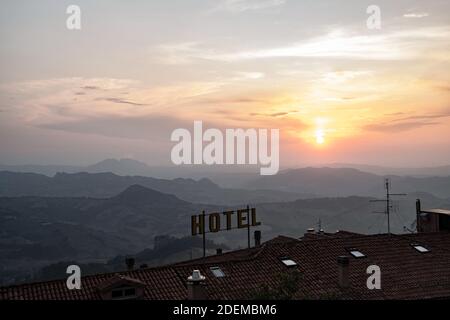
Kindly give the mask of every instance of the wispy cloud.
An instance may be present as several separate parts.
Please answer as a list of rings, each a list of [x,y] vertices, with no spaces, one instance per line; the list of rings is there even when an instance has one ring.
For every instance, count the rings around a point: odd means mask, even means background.
[[[195,59],[209,59],[208,57],[214,52],[208,53],[208,49],[200,47],[200,43],[196,42],[181,42],[179,43],[174,43],[162,44],[156,47],[156,58],[161,62],[165,64],[174,65],[181,65],[191,63]],[[154,51],[151,55],[155,56]]]
[[[163,140],[170,136],[170,132],[174,129],[188,126],[189,122],[175,117],[158,114],[143,116],[116,116],[112,115],[92,116],[88,116],[73,120],[41,123],[36,125],[36,127],[53,130],[68,132],[99,135],[100,136],[142,140],[150,140],[154,141],[156,139]]]
[[[137,106],[145,106],[146,104],[139,103],[122,99],[120,98],[113,97],[110,97],[106,98],[98,98],[95,100],[100,101],[106,101],[121,104],[125,104]]]
[[[265,77],[265,74],[262,72],[236,72],[237,76],[232,79],[233,80],[239,80],[237,81],[244,80],[254,80],[261,79]]]
[[[322,82],[326,84],[341,84],[350,80],[352,80],[358,77],[365,77],[373,75],[373,72],[368,70],[343,70],[341,71],[328,72],[324,74],[323,74],[320,80]]]
[[[360,34],[344,29],[333,31],[321,36],[302,40],[296,43],[290,43],[285,46],[234,52],[224,52],[209,48],[196,42],[162,45],[158,47],[163,62],[171,64],[182,64],[189,63],[195,60],[207,60],[223,62],[239,62],[262,59],[287,58],[328,58],[366,60],[401,60],[422,57],[430,57],[425,48],[439,48],[440,44],[444,46],[438,39],[447,40],[450,36],[450,26],[442,27],[427,27],[405,30],[372,34]]]
[[[393,133],[411,130],[414,129],[426,126],[429,126],[439,124],[438,122],[433,122],[413,121],[409,121],[411,122],[395,123],[389,123],[371,124],[364,127],[365,130],[369,131],[389,133]]]
[[[435,87],[437,88],[437,89],[442,91],[446,91],[450,92],[450,85],[439,85]]]
[[[430,16],[429,15],[429,14],[424,12],[422,13],[408,13],[403,15],[403,17],[408,18],[422,18]]]
[[[289,111],[285,111],[269,113],[250,113],[251,116],[261,116],[279,118],[277,117],[282,117],[297,113],[299,111],[293,110]]]
[[[386,60],[408,59],[414,57],[418,54],[413,48],[420,48],[422,43],[427,41],[431,41],[435,42],[438,38],[447,39],[450,35],[450,27],[439,27],[433,28],[429,28],[424,28],[379,34],[358,35],[344,30],[334,31],[323,36],[311,39],[284,47],[272,48],[261,50],[242,52],[228,56],[228,60],[239,60],[269,58],[310,57],[363,59]]]
[[[222,0],[220,4],[211,11],[227,11],[237,13],[254,10],[258,10],[276,7],[285,4],[287,0]]]
[[[422,121],[432,119],[437,119],[450,117],[450,109],[446,110],[448,111],[432,114],[418,115],[410,116],[394,120],[395,121],[401,121],[418,120]]]
[[[222,84],[217,82],[192,82],[161,86],[153,86],[149,87],[137,81],[126,79],[59,78],[59,79],[38,80],[5,84],[0,87],[0,92],[10,96],[20,97],[18,101],[8,107],[16,116],[29,125],[38,126],[44,124],[50,124],[64,123],[89,117],[119,117],[148,116],[157,110],[162,114],[171,114],[170,109],[192,104],[195,100],[218,90]]]
[[[397,118],[386,122],[369,124],[364,127],[365,130],[379,132],[400,132],[414,129],[422,127],[427,126],[437,125],[441,123],[438,119],[442,119],[450,117],[450,108],[442,112],[430,114],[413,115],[411,116]],[[398,115],[404,115],[404,113],[398,113]]]
[[[89,85],[85,85],[87,86],[82,86],[81,89],[88,90],[101,90],[101,87],[97,86]]]

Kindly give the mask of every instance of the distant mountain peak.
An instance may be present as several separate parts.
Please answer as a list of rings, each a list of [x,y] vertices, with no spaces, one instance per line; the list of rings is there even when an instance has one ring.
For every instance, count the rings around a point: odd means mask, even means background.
[[[164,193],[148,188],[142,186],[138,184],[135,184],[130,186],[120,193],[111,199],[114,200],[129,203],[157,203],[164,202],[177,203],[179,204],[184,203],[188,203],[173,195]]]
[[[152,172],[152,168],[145,163],[132,159],[106,159],[99,162],[89,166],[83,168],[82,170],[88,172],[92,173],[107,172],[111,172],[119,175],[126,176],[136,175],[147,176]]]
[[[109,158],[100,161],[92,165],[110,164],[128,163],[144,165],[147,166],[147,164],[143,162],[134,159],[128,158],[122,158],[118,159],[114,158]]]
[[[138,184],[135,184],[128,187],[122,192],[118,195],[136,194],[138,193],[145,194],[149,193],[156,194],[164,194],[162,193],[145,187]]]

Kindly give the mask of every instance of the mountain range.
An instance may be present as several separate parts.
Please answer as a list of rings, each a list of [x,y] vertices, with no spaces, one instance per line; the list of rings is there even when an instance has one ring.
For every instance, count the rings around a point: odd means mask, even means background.
[[[90,197],[105,198],[114,196],[123,191],[130,186],[137,184],[158,191],[175,195],[181,199],[192,202],[222,205],[280,201],[290,201],[300,198],[307,198],[313,195],[282,191],[252,190],[221,188],[210,180],[205,178],[198,180],[179,178],[171,180],[139,176],[121,176],[111,173],[76,173],[72,174],[64,173],[57,173],[53,178],[41,174],[1,171],[0,176],[0,196],[31,196],[54,197]]]
[[[446,199],[450,197],[450,176],[440,177],[382,176],[349,168],[325,168],[308,168],[285,170],[274,176],[258,176],[250,180],[241,188],[223,188],[206,178],[196,180],[188,178],[162,179],[140,176],[121,176],[111,173],[57,173],[52,178],[41,174],[0,171],[0,196],[38,196],[61,197],[90,197],[105,198],[114,196],[123,191],[130,186],[136,184],[165,193],[172,194],[185,201],[208,204],[225,205],[247,204],[268,202],[291,201],[299,199],[326,197],[364,196],[376,197],[385,195],[384,179],[389,178],[393,192],[398,193],[425,192],[432,194],[437,197]]]
[[[190,235],[190,216],[202,212],[219,212],[229,209],[237,209],[237,206],[219,206],[191,203],[170,194],[164,193],[138,185],[132,185],[122,192],[110,198],[74,197],[40,197],[36,196],[0,197],[0,250],[1,282],[6,283],[17,281],[19,275],[28,275],[36,269],[60,261],[76,260],[81,263],[104,262],[118,255],[128,255],[153,247],[154,238],[159,235],[169,235],[181,238]],[[332,198],[303,199],[292,201],[254,204],[257,210],[258,220],[262,222],[263,239],[270,239],[280,234],[297,237],[301,236],[308,228],[320,226],[327,231],[346,230],[367,233],[383,232],[386,227],[386,216],[370,213],[378,208],[369,202],[373,198],[352,196],[350,197]],[[416,198],[421,198],[425,206],[450,207],[450,202],[424,193],[420,194],[414,193],[403,199],[393,212],[391,229],[395,232],[403,232],[403,227],[414,229],[413,225],[415,217],[414,205]],[[246,232],[234,231],[208,235],[208,239],[225,244],[231,248],[236,248],[246,244]]]
[[[116,270],[126,255],[135,255],[140,261],[158,264],[179,259],[196,253],[182,245],[190,236],[190,216],[202,212],[219,212],[240,208],[248,204],[256,208],[264,241],[281,234],[298,238],[310,227],[327,231],[345,230],[364,233],[376,233],[385,232],[387,228],[386,215],[371,212],[384,210],[383,203],[373,203],[369,201],[385,196],[384,179],[389,177],[393,193],[408,193],[403,197],[394,197],[391,221],[391,231],[399,233],[415,230],[415,199],[420,198],[424,207],[450,208],[450,176],[424,176],[418,177],[393,175],[385,176],[350,168],[305,168],[284,170],[274,176],[261,176],[246,171],[230,172],[227,179],[234,180],[235,175],[239,175],[241,188],[226,188],[205,177],[197,179],[187,178],[167,179],[136,175],[125,175],[130,165],[143,172],[149,169],[147,165],[126,160],[111,160],[92,166],[88,169],[96,173],[82,172],[58,172],[51,176],[40,173],[0,171],[0,284],[11,283],[27,279],[42,268],[50,276],[56,268],[61,273],[61,261],[76,261],[94,270]],[[247,245],[246,233],[236,230],[217,234],[208,234],[208,247],[220,243],[232,248],[238,248]],[[175,237],[172,247],[164,249],[153,247],[155,238],[161,235]],[[101,172],[106,169],[117,173]]]
[[[325,168],[307,168],[287,170],[273,176],[265,176],[259,177],[253,180],[245,186],[249,189],[256,185],[259,189],[282,191],[295,191],[301,193],[314,194],[317,196],[327,196],[338,197],[354,195],[361,196],[382,196],[385,192],[385,186],[384,179],[389,178],[392,190],[396,193],[427,192],[437,197],[446,199],[450,197],[450,176],[442,177],[422,177],[420,178],[408,176],[381,176],[349,168]]]
[[[165,179],[186,178],[197,179],[208,178],[220,186],[228,188],[242,188],[250,181],[255,180],[259,175],[259,170],[258,166],[252,165],[241,166],[231,165],[212,166],[200,165],[166,166],[150,166],[143,162],[132,159],[106,159],[94,164],[85,166],[51,165],[0,165],[0,171],[4,171],[42,174],[52,177],[59,172],[72,173],[86,172],[89,173],[103,173],[108,172],[123,176],[141,176]],[[446,177],[450,176],[450,165],[430,167],[405,168],[346,163],[334,163],[321,166],[315,166],[315,168],[327,167],[328,168],[349,168],[382,176],[387,175],[407,176],[416,177]]]

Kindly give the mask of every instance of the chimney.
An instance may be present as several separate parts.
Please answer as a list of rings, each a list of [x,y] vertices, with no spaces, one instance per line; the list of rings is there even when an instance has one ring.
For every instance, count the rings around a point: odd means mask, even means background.
[[[127,270],[130,271],[134,269],[135,261],[135,259],[131,257],[129,257],[125,259],[126,267],[127,265]]]
[[[223,252],[222,248],[217,248],[216,250],[216,254],[219,255],[221,255]]]
[[[205,277],[201,275],[200,271],[198,270],[194,270],[191,276],[188,277],[187,285],[188,295],[188,300],[205,300],[207,299],[207,295],[205,283]]]
[[[254,232],[254,239],[255,247],[257,247],[261,246],[261,232],[262,231],[258,230]]]
[[[349,258],[346,256],[340,256],[337,258],[338,268],[338,282],[340,287],[343,288],[348,288],[349,286]]]
[[[418,233],[421,232],[421,227],[420,223],[421,217],[421,203],[420,199],[416,199],[416,230]]]

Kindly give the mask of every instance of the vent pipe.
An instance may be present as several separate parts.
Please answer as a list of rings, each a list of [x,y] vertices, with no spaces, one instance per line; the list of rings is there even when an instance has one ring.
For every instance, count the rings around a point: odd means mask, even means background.
[[[261,232],[262,231],[258,230],[254,232],[254,237],[255,247],[257,247],[261,246]]]
[[[191,276],[188,277],[187,284],[187,296],[188,300],[205,300],[207,299],[207,295],[205,283],[205,277],[201,274],[199,270],[194,270]]]
[[[420,224],[421,220],[421,203],[420,199],[416,199],[416,230],[418,233],[421,232],[421,228]]]

